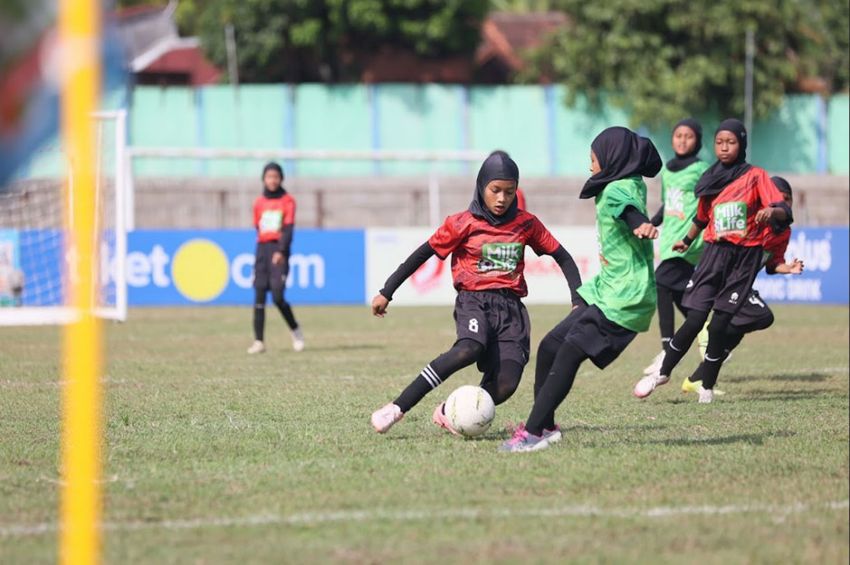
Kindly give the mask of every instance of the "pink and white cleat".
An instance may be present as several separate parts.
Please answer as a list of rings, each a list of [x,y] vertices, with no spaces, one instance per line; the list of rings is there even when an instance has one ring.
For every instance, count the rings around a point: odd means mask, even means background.
[[[444,411],[445,401],[436,407],[433,413],[432,418],[433,423],[455,435],[461,435],[458,431],[453,428],[448,418],[445,416]]]
[[[396,423],[402,419],[404,415],[401,411],[400,407],[393,403],[389,403],[377,410],[371,415],[371,423],[376,432],[381,433],[385,433]]]
[[[542,431],[542,437],[548,440],[550,445],[558,442],[563,438],[560,425],[555,424],[553,428],[549,429],[544,428]],[[519,430],[525,430],[525,422],[514,423],[512,422],[506,425],[506,431],[512,436]]]

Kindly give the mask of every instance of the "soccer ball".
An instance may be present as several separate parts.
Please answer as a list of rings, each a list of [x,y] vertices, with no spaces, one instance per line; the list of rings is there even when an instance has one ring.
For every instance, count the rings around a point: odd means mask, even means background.
[[[451,393],[445,403],[444,412],[453,428],[466,437],[475,437],[484,434],[489,428],[495,416],[495,405],[488,392],[478,386],[466,385],[458,388]]]

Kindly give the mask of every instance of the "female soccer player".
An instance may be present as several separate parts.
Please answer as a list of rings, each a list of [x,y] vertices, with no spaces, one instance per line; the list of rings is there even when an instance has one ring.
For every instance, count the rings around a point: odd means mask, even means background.
[[[304,347],[304,337],[289,305],[284,299],[285,284],[289,268],[290,249],[295,223],[295,200],[282,186],[284,175],[281,167],[277,163],[271,162],[264,166],[262,177],[264,187],[263,194],[255,200],[253,211],[254,225],[257,231],[257,243],[255,255],[254,278],[255,299],[254,304],[253,325],[255,340],[247,351],[250,355],[265,352],[264,338],[266,292],[271,291],[273,300],[290,329],[294,351],[301,351]]]
[[[672,146],[676,156],[667,162],[661,171],[662,205],[651,221],[656,226],[663,224],[659,239],[659,246],[661,262],[655,272],[657,291],[657,304],[662,350],[645,370],[643,374],[651,374],[658,370],[664,355],[663,348],[675,332],[675,317],[674,304],[682,314],[686,314],[681,302],[687,282],[692,276],[703,250],[702,240],[697,239],[684,255],[673,251],[672,246],[686,236],[696,212],[698,200],[694,193],[694,186],[709,165],[698,157],[702,144],[702,127],[696,119],[688,118],[677,123],[672,132]]]
[[[724,360],[739,345],[745,334],[766,329],[774,323],[774,315],[757,291],[753,290],[731,321],[726,331],[723,354]],[[765,240],[764,246],[763,265],[767,275],[784,274],[801,274],[804,269],[804,262],[796,257],[789,263],[785,263],[785,255],[791,234],[790,227],[773,221],[771,229]],[[697,392],[702,384],[702,376],[705,365],[701,363],[695,372],[682,382],[682,392]],[[789,208],[793,208],[793,197],[791,185],[783,177],[775,176],[770,178],[783,196],[783,200]]]
[[[659,154],[651,141],[623,127],[612,127],[601,132],[591,144],[591,176],[582,189],[580,198],[595,198],[601,269],[599,274],[578,289],[583,302],[543,338],[538,348],[533,407],[525,424],[518,426],[513,436],[500,447],[501,451],[516,452],[541,450],[561,439],[561,431],[554,421],[555,411],[570,391],[580,365],[589,358],[601,370],[615,360],[639,332],[648,331],[656,305],[656,288],[653,270],[653,246],[651,240],[659,234],[646,215],[646,186],[641,177],[655,177],[662,165]]]
[[[450,254],[454,286],[458,292],[454,311],[457,339],[451,349],[431,361],[397,398],[371,414],[371,424],[378,433],[385,433],[431,391],[457,371],[476,362],[483,373],[481,384],[497,405],[506,401],[515,391],[529,357],[529,318],[521,300],[528,292],[523,274],[525,246],[530,246],[538,255],[547,254],[553,257],[564,273],[574,300],[581,283],[579,272],[572,257],[553,237],[536,217],[517,208],[516,195],[519,173],[516,163],[504,152],[495,152],[484,161],[478,174],[475,193],[468,210],[448,217],[442,226],[395,271],[372,301],[372,313],[383,318],[395,290],[435,253],[442,260]],[[455,433],[439,404],[433,414],[434,424]]]
[[[699,391],[699,403],[711,403],[714,397],[713,388],[722,363],[726,330],[733,317],[749,296],[757,273],[761,267],[763,247],[772,225],[788,226],[792,219],[791,210],[765,171],[746,162],[747,133],[743,124],[735,119],[726,119],[718,127],[715,134],[715,153],[718,159],[701,177],[695,189],[699,201],[697,213],[687,235],[673,246],[675,250],[684,254],[700,232],[704,230],[705,250],[683,297],[683,306],[689,311],[685,321],[665,348],[665,354],[659,371],[644,377],[635,386],[634,393],[639,399],[649,396],[655,388],[668,382],[672,371],[690,347],[708,318],[710,310],[715,311],[708,326],[709,340],[704,360],[703,383]]]

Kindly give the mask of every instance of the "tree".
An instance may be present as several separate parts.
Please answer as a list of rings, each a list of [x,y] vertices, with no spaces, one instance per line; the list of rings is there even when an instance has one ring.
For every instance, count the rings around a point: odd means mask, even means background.
[[[754,112],[761,117],[779,105],[786,91],[794,91],[800,80],[814,74],[826,79],[826,90],[846,89],[848,81],[848,5],[823,0],[719,0],[710,3],[685,0],[612,0],[590,3],[585,0],[560,0],[559,5],[571,17],[571,25],[554,35],[546,45],[530,55],[532,65],[522,78],[533,81],[544,75],[564,82],[568,91],[568,104],[572,105],[584,94],[593,106],[605,99],[629,112],[634,126],[669,124],[687,115],[709,113],[741,116],[744,108],[745,38],[747,28],[755,32]]]
[[[487,0],[213,0],[206,2],[187,0],[178,5],[177,18],[181,29],[194,29],[200,37],[207,56],[217,65],[226,66],[224,28],[228,23],[234,26],[237,45],[240,78],[249,82],[291,82],[357,80],[355,54],[386,46],[409,50],[421,56],[434,57],[473,52],[479,41],[479,29],[488,7]]]

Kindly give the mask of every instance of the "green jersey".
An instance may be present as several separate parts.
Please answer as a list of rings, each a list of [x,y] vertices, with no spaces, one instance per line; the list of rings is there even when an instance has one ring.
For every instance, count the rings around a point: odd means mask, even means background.
[[[577,291],[588,304],[595,304],[603,313],[607,319],[631,331],[639,332],[648,331],[656,306],[656,288],[653,264],[653,245],[651,239],[637,239],[624,220],[618,218],[629,205],[646,214],[647,187],[640,177],[635,176],[610,182],[595,199],[601,270],[597,275],[582,285]]]
[[[703,237],[696,238],[693,243],[685,253],[680,253],[672,250],[673,245],[684,238],[692,225],[692,220],[696,215],[699,198],[694,194],[694,188],[703,173],[710,165],[703,161],[698,161],[681,170],[672,173],[666,166],[661,169],[662,195],[662,200],[664,207],[664,215],[659,242],[660,257],[662,261],[675,258],[684,259],[693,265],[697,264],[703,250]]]

